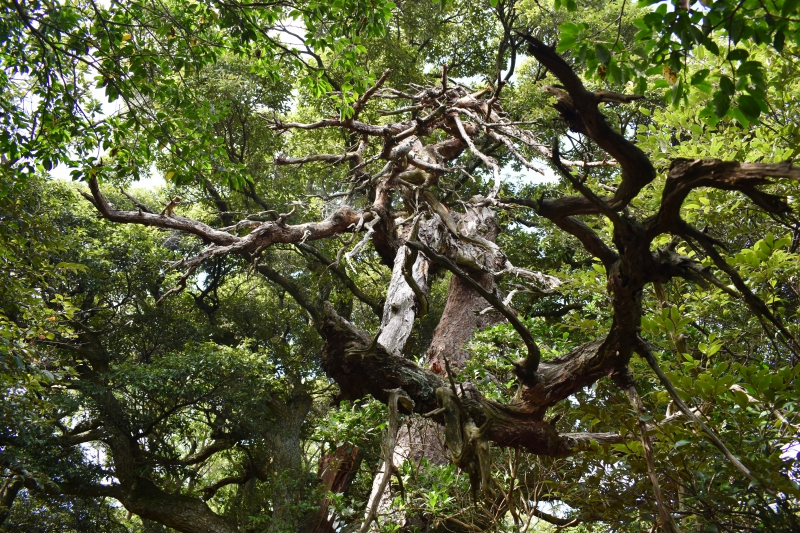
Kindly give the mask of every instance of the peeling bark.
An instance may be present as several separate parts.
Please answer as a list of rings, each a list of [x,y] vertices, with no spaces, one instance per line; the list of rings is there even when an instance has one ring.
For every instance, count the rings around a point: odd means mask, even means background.
[[[351,444],[345,443],[340,446],[332,453],[324,455],[320,460],[319,471],[318,475],[323,486],[331,493],[345,493],[357,473],[361,463],[363,454],[359,448]],[[335,533],[334,521],[330,514],[327,496],[322,501],[313,526],[310,530],[313,533]]]
[[[419,304],[414,291],[405,280],[404,272],[406,260],[406,255],[410,252],[406,246],[401,246],[395,258],[391,279],[388,289],[378,341],[386,350],[395,355],[402,355],[406,342],[412,331]],[[429,290],[428,283],[430,263],[421,253],[414,262],[411,275],[419,288],[426,296]]]

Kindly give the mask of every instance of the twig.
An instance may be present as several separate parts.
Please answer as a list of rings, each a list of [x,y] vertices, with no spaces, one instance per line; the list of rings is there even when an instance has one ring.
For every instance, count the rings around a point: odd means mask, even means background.
[[[386,69],[381,76],[372,87],[365,92],[354,104],[353,107],[354,111],[352,120],[355,120],[363,109],[367,102],[384,83],[391,72],[391,69]]]
[[[654,455],[651,441],[647,436],[648,427],[641,417],[646,411],[638,394],[632,378],[629,374],[626,374],[627,382],[624,391],[628,397],[631,404],[637,414],[637,420],[644,452],[648,472],[653,488],[661,524],[666,533],[682,533],[682,531],[675,521],[664,501],[655,467]]]
[[[473,154],[480,159],[492,170],[494,177],[494,185],[489,195],[489,198],[495,198],[499,192],[501,184],[500,171],[497,161],[479,151],[472,140],[467,134],[458,114],[453,114],[453,117],[462,138],[467,144]]]

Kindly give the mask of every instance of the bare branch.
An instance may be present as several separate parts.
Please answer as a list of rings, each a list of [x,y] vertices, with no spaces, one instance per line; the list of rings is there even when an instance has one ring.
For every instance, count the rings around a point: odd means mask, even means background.
[[[488,198],[496,198],[501,185],[500,170],[496,160],[484,154],[479,150],[477,148],[470,137],[465,130],[464,126],[458,114],[453,114],[453,118],[463,141],[466,142],[473,154],[484,162],[485,165],[491,169],[494,177],[494,184]]]
[[[274,164],[279,165],[300,165],[312,162],[321,162],[336,165],[347,161],[351,161],[358,158],[359,154],[356,152],[348,152],[344,154],[313,154],[308,156],[297,158],[288,158],[283,155],[280,155],[274,159]]]
[[[151,210],[144,204],[124,190],[121,186],[119,189],[121,193],[125,196],[140,210],[147,213],[155,213]]]
[[[386,80],[391,72],[391,70],[387,68],[373,86],[360,96],[353,106],[354,112],[352,120],[355,120],[363,109],[370,98],[374,95],[377,90],[379,90]]]
[[[395,467],[393,461],[399,425],[398,416],[398,401],[403,400],[404,405],[408,411],[413,411],[414,401],[401,389],[394,389],[389,391],[389,398],[387,402],[388,412],[388,424],[383,445],[384,457],[384,462],[382,476],[378,489],[374,492],[375,496],[368,508],[364,522],[360,529],[360,533],[366,533],[375,517],[379,502],[385,491],[386,487]]]
[[[142,211],[122,211],[113,209],[101,192],[96,178],[92,177],[88,182],[92,195],[93,203],[103,217],[114,222],[131,223],[167,229],[177,230],[196,235],[204,241],[222,245],[231,245],[237,242],[239,238],[228,233],[216,230],[200,222],[180,216],[170,217]]]

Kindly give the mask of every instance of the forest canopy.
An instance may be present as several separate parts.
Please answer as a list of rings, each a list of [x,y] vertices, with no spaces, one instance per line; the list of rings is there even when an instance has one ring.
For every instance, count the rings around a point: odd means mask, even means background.
[[[455,0],[115,1],[73,0],[0,3],[0,530],[100,532],[582,532],[799,531],[800,359],[800,168],[792,165],[800,149],[800,1]]]

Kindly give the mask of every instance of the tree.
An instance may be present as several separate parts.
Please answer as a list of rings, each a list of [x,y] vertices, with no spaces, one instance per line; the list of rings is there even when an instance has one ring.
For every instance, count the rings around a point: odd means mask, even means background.
[[[82,244],[35,252],[61,265],[83,265],[67,276],[24,281],[44,294],[42,310],[59,309],[58,330],[21,344],[36,353],[21,375],[51,372],[53,383],[36,389],[47,402],[41,415],[12,423],[3,438],[4,503],[52,499],[50,521],[61,520],[60,497],[95,503],[114,498],[146,528],[159,524],[179,531],[290,530],[326,531],[400,527],[409,530],[528,530],[550,525],[615,530],[790,530],[798,527],[795,451],[798,222],[793,218],[795,106],[796,2],[626,7],[625,2],[576,14],[576,2],[532,7],[505,1],[485,6],[417,3],[197,4],[184,11],[170,4],[11,6],[3,49],[10,72],[6,145],[8,174],[27,179],[17,197],[35,198],[34,172],[68,160],[88,186],[83,204],[63,186],[48,189],[57,212],[42,222]],[[122,188],[154,163],[171,184],[161,201]],[[84,83],[96,73],[108,99],[124,98],[123,110],[103,119]],[[503,177],[512,169],[532,173],[554,171],[558,183],[515,183]],[[295,46],[275,37],[291,17],[306,25]],[[10,327],[30,327],[32,317],[10,313],[14,298],[3,298]],[[35,88],[35,112],[26,112],[25,83]],[[92,462],[81,447],[90,444],[109,458]],[[458,78],[480,74],[490,81],[476,87]],[[104,503],[107,515],[124,524],[120,510]],[[7,391],[23,379],[8,371]],[[61,112],[78,119],[62,126]]]

